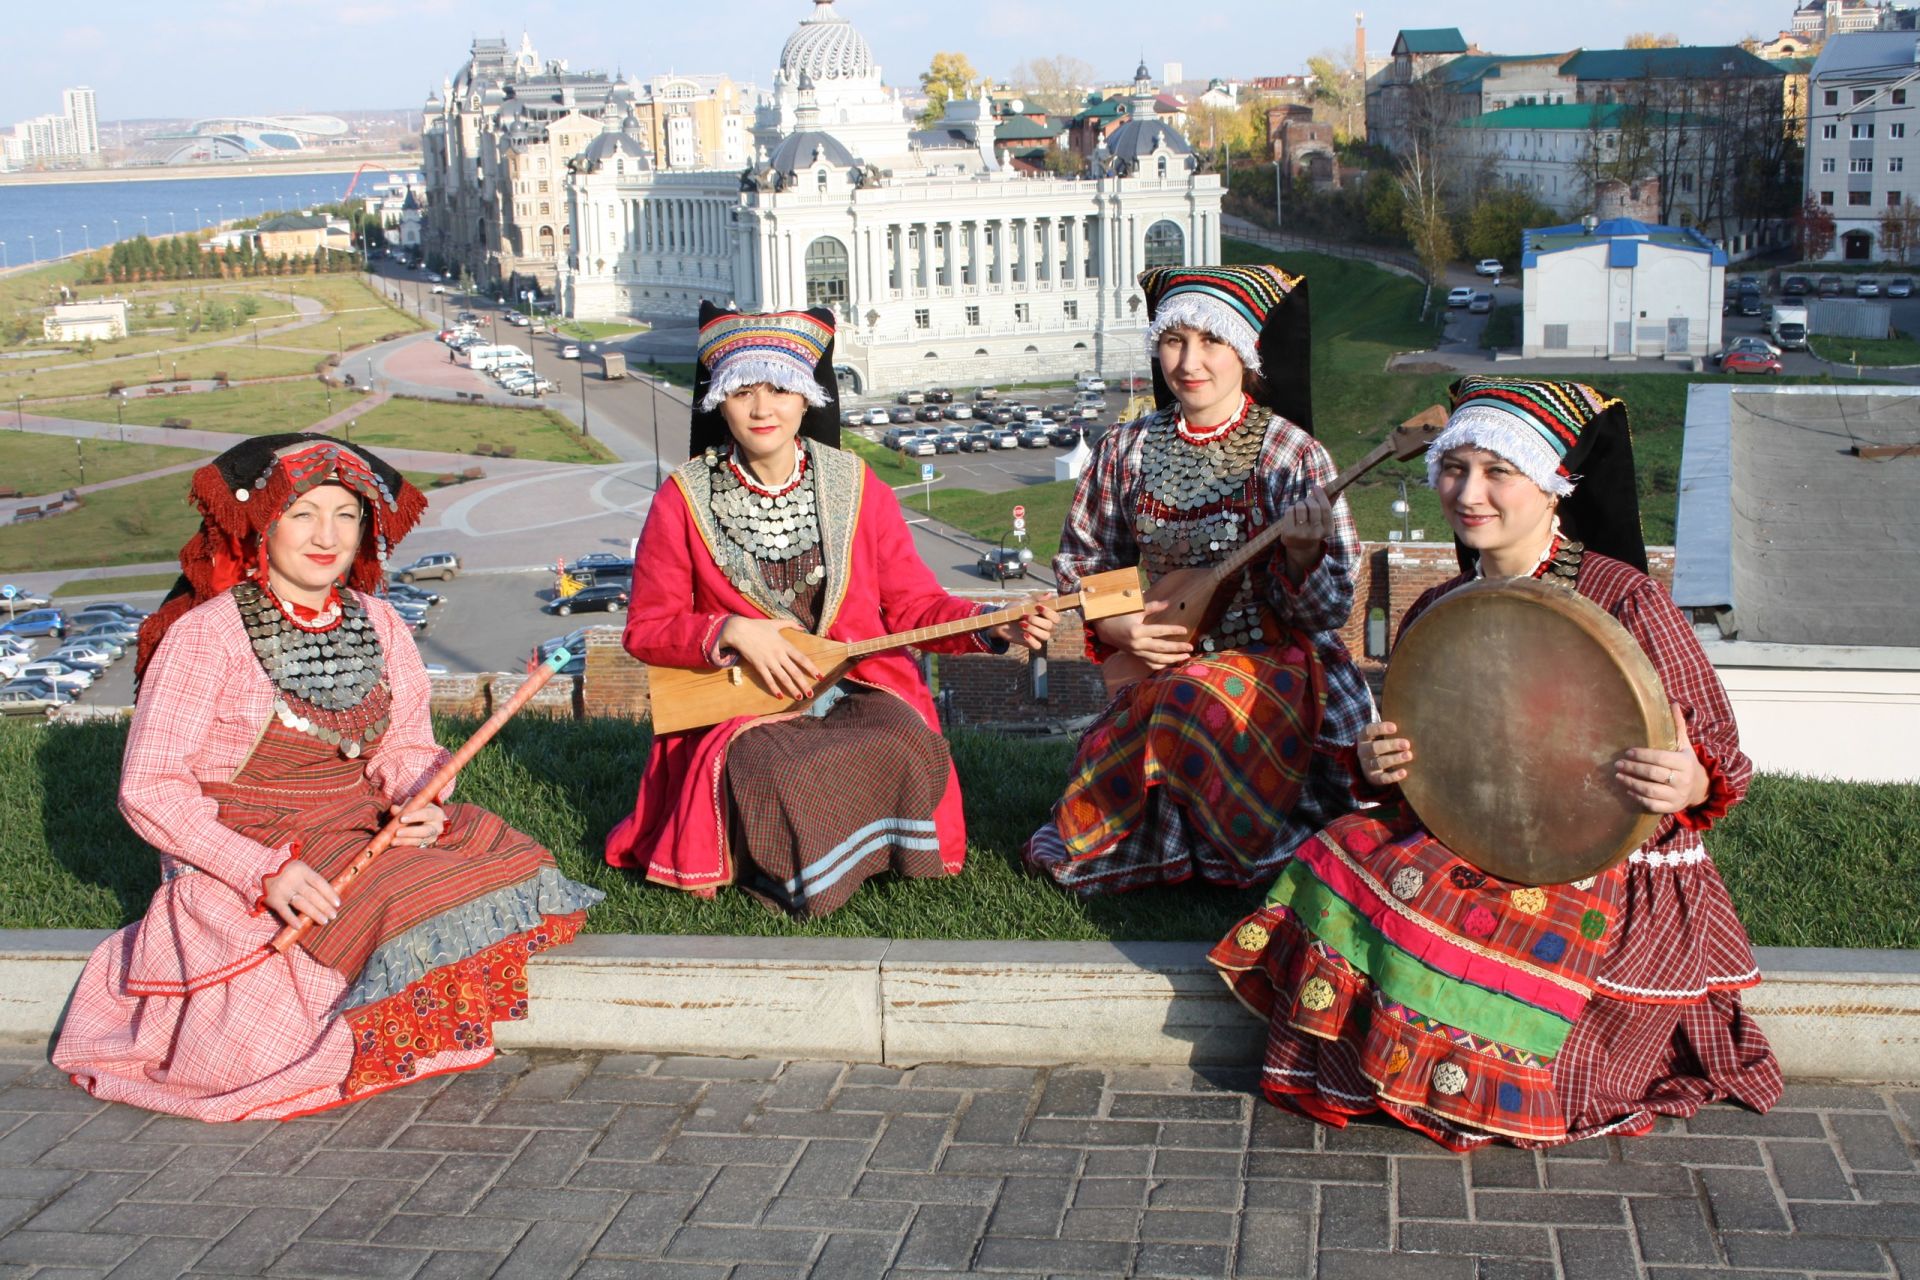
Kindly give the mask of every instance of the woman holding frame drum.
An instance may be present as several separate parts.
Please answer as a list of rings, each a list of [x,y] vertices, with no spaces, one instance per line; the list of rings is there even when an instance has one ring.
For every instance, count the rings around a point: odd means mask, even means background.
[[[1748,939],[1700,835],[1743,796],[1751,776],[1725,692],[1690,628],[1663,588],[1646,575],[1625,407],[1580,384],[1472,377],[1455,384],[1449,425],[1428,452],[1428,473],[1456,535],[1463,573],[1417,599],[1400,633],[1449,593],[1481,579],[1537,578],[1563,586],[1612,615],[1650,660],[1678,726],[1676,750],[1632,747],[1613,765],[1616,785],[1659,822],[1650,838],[1609,869],[1569,884],[1522,884],[1492,877],[1439,842],[1407,807],[1399,786],[1445,745],[1409,740],[1387,721],[1369,726],[1357,749],[1363,796],[1381,804],[1342,818],[1300,847],[1261,910],[1240,923],[1209,956],[1245,1004],[1270,1022],[1262,1088],[1272,1102],[1335,1125],[1378,1109],[1460,1151],[1497,1139],[1539,1147],[1605,1134],[1645,1135],[1659,1114],[1686,1116],[1725,1098],[1765,1111],[1780,1098],[1782,1078],[1763,1033],[1743,1012],[1739,991],[1760,981]]]

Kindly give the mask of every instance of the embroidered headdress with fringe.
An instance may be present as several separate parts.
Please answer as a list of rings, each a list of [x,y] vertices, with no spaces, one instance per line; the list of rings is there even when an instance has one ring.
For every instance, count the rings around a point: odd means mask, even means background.
[[[194,471],[189,499],[202,515],[201,525],[180,551],[181,574],[162,606],[143,622],[139,630],[135,672],[136,685],[169,626],[187,612],[250,577],[264,578],[267,534],[291,504],[311,489],[329,483],[343,486],[361,498],[368,514],[359,548],[342,584],[362,592],[373,592],[382,584],[390,551],[416,525],[428,506],[425,496],[393,468],[360,446],[321,435],[301,433],[255,437],[241,443]]]
[[[731,438],[720,410],[729,395],[743,387],[765,384],[803,396],[807,404],[800,435],[837,448],[841,431],[838,386],[834,365],[834,312],[824,307],[773,313],[740,313],[703,301],[700,306],[698,353],[692,404],[689,457],[728,443]]]
[[[1159,337],[1170,328],[1183,327],[1204,331],[1232,347],[1248,370],[1258,375],[1264,385],[1263,404],[1311,435],[1311,413],[1307,281],[1271,265],[1153,268],[1137,278],[1148,303],[1147,353],[1152,365],[1157,403],[1164,408],[1175,401],[1156,356]]]

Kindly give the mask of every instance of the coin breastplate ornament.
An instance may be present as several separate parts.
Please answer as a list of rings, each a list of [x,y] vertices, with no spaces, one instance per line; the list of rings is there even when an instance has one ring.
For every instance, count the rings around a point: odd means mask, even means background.
[[[326,630],[308,630],[297,625],[254,583],[244,582],[233,587],[233,596],[256,657],[276,691],[275,714],[286,726],[328,742],[351,760],[386,729],[389,719],[383,699],[371,700],[384,675],[384,655],[372,622],[352,592],[339,593],[340,619]]]
[[[1266,408],[1256,405],[1233,430],[1199,444],[1180,433],[1176,411],[1163,411],[1150,422],[1142,445],[1140,490],[1135,505],[1134,530],[1143,564],[1154,578],[1176,570],[1216,565],[1260,531],[1263,521],[1255,470],[1272,416]],[[1229,608],[1215,631],[1198,639],[1202,651],[1244,646],[1270,639],[1261,616],[1265,611],[1255,585],[1255,570],[1243,573]]]
[[[806,557],[813,562],[792,584],[776,588],[772,579],[788,575],[767,575],[767,586],[783,605],[791,606],[797,594],[820,585],[826,575],[824,565],[816,552],[820,545],[820,526],[813,470],[802,453],[797,477],[777,490],[764,488],[747,478],[725,450],[709,449],[705,459],[712,472],[711,507],[714,520],[725,537],[751,560],[764,564],[780,565]]]

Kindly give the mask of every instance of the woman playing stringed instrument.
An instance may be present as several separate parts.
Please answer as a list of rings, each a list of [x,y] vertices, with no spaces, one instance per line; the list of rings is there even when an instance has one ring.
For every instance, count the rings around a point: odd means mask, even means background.
[[[1731,1097],[1764,1112],[1781,1096],[1781,1075],[1763,1033],[1743,1012],[1739,990],[1760,981],[1748,940],[1700,835],[1744,794],[1751,774],[1724,689],[1687,622],[1646,570],[1625,407],[1580,384],[1472,377],[1455,384],[1450,423],[1429,451],[1428,472],[1456,535],[1463,574],[1425,593],[1409,608],[1401,632],[1446,596],[1480,579],[1535,578],[1579,594],[1617,621],[1650,661],[1678,726],[1675,750],[1636,746],[1602,765],[1633,806],[1659,818],[1651,837],[1610,869],[1560,885],[1503,882],[1451,852],[1414,817],[1399,788],[1421,764],[1442,765],[1447,744],[1410,740],[1391,722],[1369,726],[1357,754],[1374,808],[1348,815],[1300,846],[1261,910],[1240,923],[1209,956],[1243,1001],[1270,1025],[1262,1087],[1271,1101],[1336,1125],[1378,1109],[1458,1151],[1499,1139],[1541,1147],[1603,1134],[1644,1135],[1659,1114],[1690,1116],[1707,1103]]]
[[[625,648],[649,666],[706,669],[733,666],[805,708],[774,715],[736,715],[714,726],[656,735],[634,809],[609,835],[605,855],[614,866],[639,868],[653,881],[709,896],[729,882],[796,917],[815,918],[840,907],[866,879],[890,869],[911,877],[956,875],[965,859],[965,832],[958,784],[928,690],[914,662],[898,649],[861,658],[844,679],[807,703],[823,671],[782,634],[793,629],[850,643],[974,617],[988,610],[943,591],[919,558],[893,492],[856,456],[838,449],[839,411],[832,355],[833,317],[827,309],[743,316],[703,305],[689,460],[655,498],[640,541]],[[1002,651],[1011,640],[1042,649],[1058,615],[1043,605],[1024,620],[925,644],[943,652]]]
[[[1028,864],[1082,895],[1199,878],[1238,888],[1271,880],[1299,840],[1350,808],[1352,746],[1372,712],[1367,686],[1335,633],[1351,610],[1358,543],[1345,501],[1325,497],[1336,468],[1311,433],[1306,282],[1270,266],[1153,269],[1139,278],[1149,305],[1148,341],[1159,411],[1106,433],[1076,490],[1054,567],[1062,591],[1071,591],[1086,574],[1139,564],[1155,577],[1220,563],[1280,521],[1282,546],[1222,588],[1231,596],[1217,625],[1192,639],[1154,602],[1142,613],[1103,619],[1088,628],[1088,656],[1113,666],[1133,661],[1140,677],[1125,686],[1080,741],[1064,796],[1026,848]]]
[[[329,885],[449,759],[431,736],[428,679],[405,623],[376,595],[390,551],[426,510],[422,493],[366,450],[319,435],[280,435],[247,440],[195,472],[191,492],[203,524],[182,550],[180,583],[140,630],[136,660],[137,700],[122,767],[119,806],[136,833],[158,850],[162,881],[144,918],[100,944],[81,975],[52,1058],[94,1096],[210,1121],[285,1118],[340,1105],[419,1078],[481,1066],[493,1056],[492,1023],[526,1015],[528,957],[573,938],[601,893],[561,876],[549,852],[487,811],[437,798],[400,819],[397,840],[342,894]],[[283,953],[268,948],[280,926],[306,916],[318,923]]]

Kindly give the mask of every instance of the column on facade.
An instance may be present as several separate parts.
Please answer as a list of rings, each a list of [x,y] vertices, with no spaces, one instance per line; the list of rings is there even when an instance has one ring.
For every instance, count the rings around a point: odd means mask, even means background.
[[[1041,247],[1040,262],[1048,282],[1058,282],[1061,278],[1058,261],[1058,247],[1056,242],[1057,222],[1054,218],[1036,219],[1036,237]]]
[[[790,231],[784,246],[788,301],[785,305],[789,307],[803,307],[805,303],[805,294],[803,270],[804,245],[795,243]]]
[[[893,222],[888,225],[888,235],[892,246],[889,256],[889,290],[896,289],[904,293],[908,286],[906,267],[906,224],[899,222]]]
[[[1078,273],[1075,253],[1077,242],[1077,218],[1064,214],[1058,221],[1058,233],[1055,238],[1059,254],[1060,279],[1065,283],[1077,279]]]

